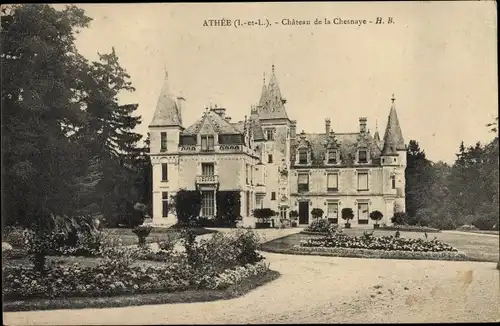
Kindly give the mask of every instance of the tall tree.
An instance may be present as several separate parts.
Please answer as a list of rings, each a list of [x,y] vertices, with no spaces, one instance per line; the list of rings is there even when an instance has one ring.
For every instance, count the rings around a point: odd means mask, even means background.
[[[410,140],[407,151],[407,166],[405,171],[406,185],[405,189],[406,195],[406,211],[409,216],[414,217],[419,209],[424,208],[428,200],[428,189],[432,183],[433,177],[431,162],[426,158],[426,154],[420,147],[417,141],[414,140]]]
[[[14,222],[33,228],[40,237],[50,230],[52,214],[67,214],[75,210],[77,203],[74,199],[79,189],[77,180],[81,171],[78,164],[82,159],[79,143],[73,138],[68,136],[68,126],[82,126],[83,119],[78,101],[78,77],[81,73],[83,60],[75,49],[74,36],[78,29],[86,27],[90,21],[81,10],[71,5],[64,10],[58,11],[48,5],[15,5],[5,10],[1,18],[2,68],[2,149],[3,153],[2,184],[3,201],[2,216],[9,222]],[[37,256],[38,267],[43,270],[44,252],[40,252]]]

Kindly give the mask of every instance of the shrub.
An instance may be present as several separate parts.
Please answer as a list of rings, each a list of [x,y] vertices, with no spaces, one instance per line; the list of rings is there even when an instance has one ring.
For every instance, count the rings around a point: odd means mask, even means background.
[[[391,222],[396,225],[407,225],[408,223],[408,215],[404,212],[396,212],[392,218],[391,217]]]
[[[253,216],[260,220],[262,222],[268,222],[269,219],[276,215],[276,213],[274,210],[267,208],[262,208],[258,209],[254,209],[253,214]]]
[[[198,216],[201,209],[201,195],[200,191],[190,191],[182,189],[176,193],[176,195],[171,197],[170,205],[175,209],[179,224],[189,224],[194,221],[195,221]]]
[[[479,215],[481,216],[476,216],[472,222],[472,224],[476,227],[481,230],[494,230],[494,229],[498,230],[498,216],[488,215]]]
[[[354,214],[352,208],[343,208],[341,211],[341,215],[342,219],[346,220],[347,223],[349,223],[349,219],[350,220],[354,218]]]
[[[24,239],[23,235],[24,229],[19,227],[6,227],[3,231],[3,242],[7,242],[15,248],[23,247],[25,243],[24,244]]]
[[[291,210],[289,214],[289,215],[292,220],[296,220],[298,218],[299,214],[297,210]]]
[[[478,228],[473,225],[463,225],[459,227],[458,226],[457,230],[462,231],[474,231],[479,230]]]
[[[336,228],[336,226],[332,224],[326,219],[319,219],[313,221],[309,224],[305,230],[305,231],[309,232],[326,233],[330,232],[331,228]]]
[[[241,205],[241,196],[239,191],[217,191],[216,195],[217,213],[216,218],[217,224],[226,225],[234,225],[241,215],[240,211]]]
[[[311,213],[313,217],[313,218],[318,219],[319,219],[323,216],[324,212],[323,209],[319,208],[315,208],[313,209],[312,209]]]
[[[379,221],[383,218],[383,214],[380,211],[376,210],[370,213],[369,217],[377,223],[375,224],[378,224],[378,220]]]
[[[458,250],[447,244],[434,239],[429,241],[427,239],[419,238],[405,238],[394,236],[389,236],[375,237],[366,235],[359,237],[340,236],[319,238],[314,238],[301,242],[300,246],[309,247],[328,247],[353,248],[379,250],[419,251],[426,252],[430,251],[434,252],[447,251],[458,251]]]
[[[137,235],[139,244],[139,246],[145,246],[147,237],[150,233],[152,229],[152,226],[150,225],[142,225],[135,227],[132,231],[133,233]]]

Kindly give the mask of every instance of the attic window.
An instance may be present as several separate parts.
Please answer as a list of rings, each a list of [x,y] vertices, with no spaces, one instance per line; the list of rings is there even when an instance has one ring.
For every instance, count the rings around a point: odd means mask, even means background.
[[[331,164],[336,164],[337,162],[337,151],[335,150],[329,150],[327,154],[328,156],[328,163]]]
[[[306,164],[308,163],[307,150],[303,149],[299,150],[298,149],[299,162],[297,163],[302,164]]]
[[[367,163],[367,151],[365,150],[361,150],[359,151],[358,152],[358,162],[361,163]]]
[[[213,135],[203,136],[202,134],[201,139],[201,149],[204,151],[210,151],[214,150],[214,137]]]

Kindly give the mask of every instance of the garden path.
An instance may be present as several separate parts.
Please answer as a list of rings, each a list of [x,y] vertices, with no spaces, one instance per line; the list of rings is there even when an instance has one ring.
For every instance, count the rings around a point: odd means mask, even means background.
[[[496,268],[496,263],[406,260],[387,260],[287,255],[264,253],[272,268],[283,274],[280,278],[236,299],[202,303],[154,305],[117,308],[20,312],[4,312],[4,325],[113,324],[213,324],[246,323],[354,323],[451,322],[488,322],[500,321],[500,295],[499,272]]]

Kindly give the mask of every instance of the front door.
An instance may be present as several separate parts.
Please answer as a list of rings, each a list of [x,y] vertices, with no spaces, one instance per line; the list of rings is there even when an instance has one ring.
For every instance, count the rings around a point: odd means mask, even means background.
[[[309,224],[309,202],[307,201],[301,201],[303,202],[299,202],[299,224]]]

